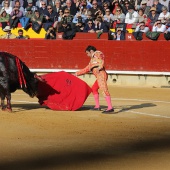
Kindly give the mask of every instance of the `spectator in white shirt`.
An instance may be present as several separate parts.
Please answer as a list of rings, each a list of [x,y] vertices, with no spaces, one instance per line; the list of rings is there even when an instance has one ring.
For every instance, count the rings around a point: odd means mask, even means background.
[[[125,23],[130,24],[134,24],[138,22],[138,14],[135,10],[134,12],[133,6],[129,5],[128,9],[128,13],[126,15],[125,19]]]
[[[163,6],[162,9],[162,11],[159,15],[158,20],[161,20],[162,23],[166,24],[168,20],[170,17],[170,12],[168,12],[168,8],[165,6]]]
[[[163,25],[159,19],[158,22],[157,20],[153,26],[152,31],[153,32],[160,32],[164,33],[166,29],[166,26],[164,24]]]
[[[145,26],[145,22],[140,22],[140,24],[136,27],[135,32],[140,32],[138,31],[145,33],[149,31],[149,27]]]

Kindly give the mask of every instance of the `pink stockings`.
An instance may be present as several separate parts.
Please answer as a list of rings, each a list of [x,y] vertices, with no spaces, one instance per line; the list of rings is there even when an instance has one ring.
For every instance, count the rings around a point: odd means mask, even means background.
[[[105,99],[107,103],[108,107],[107,110],[111,110],[113,107],[112,108],[111,97],[110,96],[106,96]],[[99,100],[99,94],[94,94],[95,106],[94,108],[99,108],[100,107]]]
[[[99,108],[100,107],[99,102],[99,94],[94,94],[95,106],[94,108]]]
[[[99,100],[99,96],[98,92],[99,86],[97,81],[96,80],[92,87],[92,90],[95,102],[95,107],[93,108],[99,108],[100,107]],[[107,103],[108,107],[107,110],[113,109],[111,102],[111,98],[107,88],[108,87],[104,88],[103,87],[101,88],[105,97],[105,99]]]
[[[111,97],[110,96],[106,96],[105,99],[107,103],[108,107],[107,110],[109,110],[113,109],[111,101]]]

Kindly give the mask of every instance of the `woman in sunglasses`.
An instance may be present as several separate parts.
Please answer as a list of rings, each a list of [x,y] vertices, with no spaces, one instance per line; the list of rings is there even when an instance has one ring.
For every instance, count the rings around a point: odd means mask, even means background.
[[[88,21],[85,25],[83,32],[94,33],[95,31],[95,23],[94,25],[93,20],[89,19],[91,20],[88,20]]]
[[[162,21],[160,20],[159,20],[156,22],[155,23],[153,26],[152,31],[155,32],[163,32],[161,33],[165,32],[166,28],[166,26],[160,22]]]
[[[114,21],[116,21],[118,23],[124,23],[125,21],[125,14],[123,13],[121,8],[117,8],[116,11],[115,15],[114,16]]]

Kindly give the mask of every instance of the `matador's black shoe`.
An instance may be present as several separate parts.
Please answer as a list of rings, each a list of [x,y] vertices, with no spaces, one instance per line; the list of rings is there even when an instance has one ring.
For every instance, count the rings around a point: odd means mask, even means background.
[[[114,108],[111,108],[113,109],[103,111],[102,113],[105,114],[110,114],[114,112]]]
[[[95,111],[101,111],[101,110],[100,106],[99,108],[92,107],[94,108],[90,108],[90,110]]]

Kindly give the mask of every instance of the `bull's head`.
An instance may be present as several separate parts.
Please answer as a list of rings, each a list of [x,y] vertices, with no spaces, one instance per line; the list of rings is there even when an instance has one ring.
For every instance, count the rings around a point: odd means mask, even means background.
[[[26,83],[26,84],[27,85],[22,88],[24,92],[25,92],[31,97],[33,97],[37,95],[38,91],[38,82],[41,81],[37,77],[37,75],[31,72],[30,71],[28,67],[23,63],[22,64],[22,68],[24,75]]]

